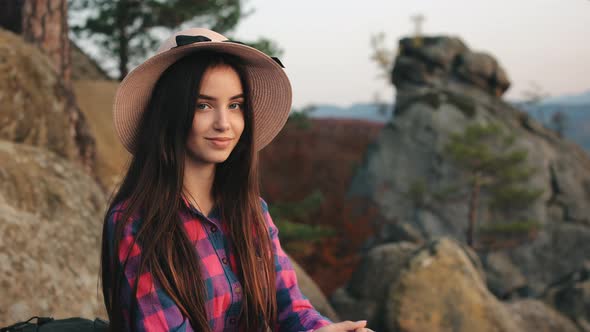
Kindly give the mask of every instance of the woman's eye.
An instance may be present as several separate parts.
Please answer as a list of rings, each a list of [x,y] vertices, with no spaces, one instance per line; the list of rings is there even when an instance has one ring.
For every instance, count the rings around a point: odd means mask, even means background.
[[[207,108],[207,107],[211,108],[211,106],[205,103],[197,103],[196,108],[200,110],[203,110]],[[243,107],[242,104],[243,103],[231,103],[229,109],[240,109]]]
[[[240,103],[234,103],[229,106],[237,105],[237,107],[235,108],[234,108],[235,110],[238,106],[240,108],[242,108],[242,104]]]

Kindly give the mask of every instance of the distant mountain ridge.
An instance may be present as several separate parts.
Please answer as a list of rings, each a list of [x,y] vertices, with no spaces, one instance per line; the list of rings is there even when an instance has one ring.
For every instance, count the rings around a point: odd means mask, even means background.
[[[535,106],[528,105],[522,101],[511,101],[510,103],[527,113],[548,127],[552,127],[550,121],[553,114],[559,111],[563,112],[566,116],[566,120],[565,137],[577,143],[590,152],[590,91],[584,93],[573,95],[556,96],[548,99]],[[309,114],[313,118],[325,118],[344,119],[363,120],[381,123],[391,122],[392,118],[394,104],[385,104],[382,109],[378,105],[370,103],[355,103],[347,107],[343,107],[329,104],[320,104],[316,105],[316,109]]]
[[[380,106],[372,103],[363,102],[359,102],[346,107],[329,104],[316,104],[316,110],[309,115],[316,118],[334,118],[357,119],[362,119],[372,121],[384,122],[390,120],[392,111],[394,104],[389,103],[384,105],[385,113],[381,112]],[[537,106],[532,108],[527,106],[525,102],[518,100],[508,101],[512,104],[529,112],[533,109],[560,109],[569,113],[570,106],[576,106],[570,109],[580,110],[585,106],[590,106],[590,90],[579,94],[570,94],[551,97],[544,100]],[[577,114],[575,116],[577,120],[581,114]]]
[[[590,105],[590,90],[583,93],[567,95],[557,96],[548,98],[541,103],[543,105],[551,104],[570,105]]]
[[[531,116],[549,128],[552,128],[551,120],[554,114],[561,111],[565,116],[565,123],[564,136],[568,139],[575,142],[581,146],[587,151],[590,151],[590,91],[584,93],[573,95],[558,96],[546,99],[537,105],[532,105],[521,102],[513,102],[512,104],[528,113]]]
[[[382,107],[372,103],[356,103],[347,107],[343,107],[327,104],[323,104],[315,105],[316,109],[309,114],[313,118],[332,118],[353,119],[364,120],[382,123],[390,121],[392,113],[393,105],[391,104],[386,104]]]

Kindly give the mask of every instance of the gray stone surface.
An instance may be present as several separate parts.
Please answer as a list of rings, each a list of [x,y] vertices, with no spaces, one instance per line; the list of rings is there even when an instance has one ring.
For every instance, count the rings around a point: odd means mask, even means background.
[[[497,331],[524,332],[561,331],[574,332],[578,330],[570,320],[541,301],[535,300],[519,300],[506,303],[497,299],[487,288],[479,259],[471,249],[449,238],[441,238],[429,242],[421,246],[405,242],[385,244],[376,247],[366,255],[346,287],[338,289],[330,299],[337,312],[352,319],[367,319],[369,327],[374,330],[387,332],[402,331],[406,332],[421,331]]]
[[[378,139],[368,150],[363,163],[354,177],[348,195],[367,197],[376,203],[383,220],[383,231],[372,244],[411,239],[417,243],[441,236],[450,236],[462,242],[466,239],[468,205],[467,186],[461,180],[465,174],[446,155],[444,148],[453,133],[461,132],[470,124],[495,124],[515,137],[514,147],[527,151],[527,165],[537,171],[527,184],[526,188],[543,190],[541,197],[530,207],[506,213],[506,220],[537,220],[540,225],[537,232],[530,233],[530,237],[499,251],[477,251],[489,276],[489,287],[499,296],[507,296],[520,287],[527,287],[530,295],[540,294],[548,284],[577,269],[590,259],[590,158],[586,152],[572,142],[563,139],[499,97],[509,86],[507,75],[494,58],[489,55],[471,51],[458,39],[445,37],[427,37],[419,47],[409,39],[400,40],[400,53],[391,77],[397,89],[395,113],[392,122],[385,126]],[[486,193],[482,192],[478,208],[480,225],[485,222]],[[419,199],[413,193],[417,187],[423,189]]]
[[[590,332],[590,263],[586,265],[552,284],[547,288],[542,297],[545,302],[556,308],[563,314],[573,320],[581,331]]]
[[[329,318],[334,322],[341,321],[337,313],[332,307],[321,290],[313,280],[298,263],[291,259],[293,265],[297,276],[298,283],[302,293],[307,297],[308,297],[314,308],[318,310],[321,314]]]
[[[519,326],[525,331],[538,332],[579,332],[578,328],[569,320],[541,301],[530,299],[516,301],[506,304],[506,306]]]
[[[0,327],[38,315],[60,317],[82,316],[88,318],[100,317],[106,318],[101,292],[98,287],[100,244],[102,229],[101,216],[106,205],[106,197],[96,182],[76,165],[42,148],[0,140],[0,235],[0,288],[2,292],[0,299]]]

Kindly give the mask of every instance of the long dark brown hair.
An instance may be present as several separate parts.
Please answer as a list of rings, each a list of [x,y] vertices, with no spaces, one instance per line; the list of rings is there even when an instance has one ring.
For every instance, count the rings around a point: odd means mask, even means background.
[[[110,200],[104,219],[101,256],[101,285],[112,331],[123,331],[125,327],[121,299],[124,279],[124,270],[127,259],[121,265],[118,255],[125,223],[117,221],[110,244],[107,232],[109,214],[118,203],[125,202],[120,221],[130,221],[137,212],[141,215],[141,222],[134,239],[141,248],[141,257],[137,273],[138,277],[148,269],[191,324],[195,331],[210,331],[205,305],[207,295],[200,269],[198,253],[183,229],[178,212],[183,207],[182,194],[186,142],[192,125],[201,79],[207,68],[222,64],[231,65],[239,74],[245,96],[244,113],[245,127],[240,139],[226,161],[216,164],[212,195],[219,209],[221,220],[227,224],[239,268],[238,276],[244,288],[242,308],[239,318],[240,327],[250,332],[269,327],[274,330],[277,314],[277,307],[274,289],[276,275],[268,228],[264,220],[259,196],[258,157],[253,144],[254,123],[252,113],[251,92],[242,60],[229,54],[206,51],[185,56],[168,68],[157,81],[148,106],[141,119],[135,151],[122,182]],[[131,331],[136,330],[135,318],[137,277],[130,295],[129,319]],[[109,255],[109,247],[114,245],[113,255]]]

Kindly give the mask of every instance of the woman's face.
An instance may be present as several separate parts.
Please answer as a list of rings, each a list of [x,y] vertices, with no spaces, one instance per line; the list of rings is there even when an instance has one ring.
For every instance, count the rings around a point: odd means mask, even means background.
[[[244,129],[244,97],[241,83],[238,73],[229,65],[220,65],[206,69],[202,79],[191,130],[187,140],[187,156],[192,162],[208,164],[220,163],[226,160],[236,145]]]

